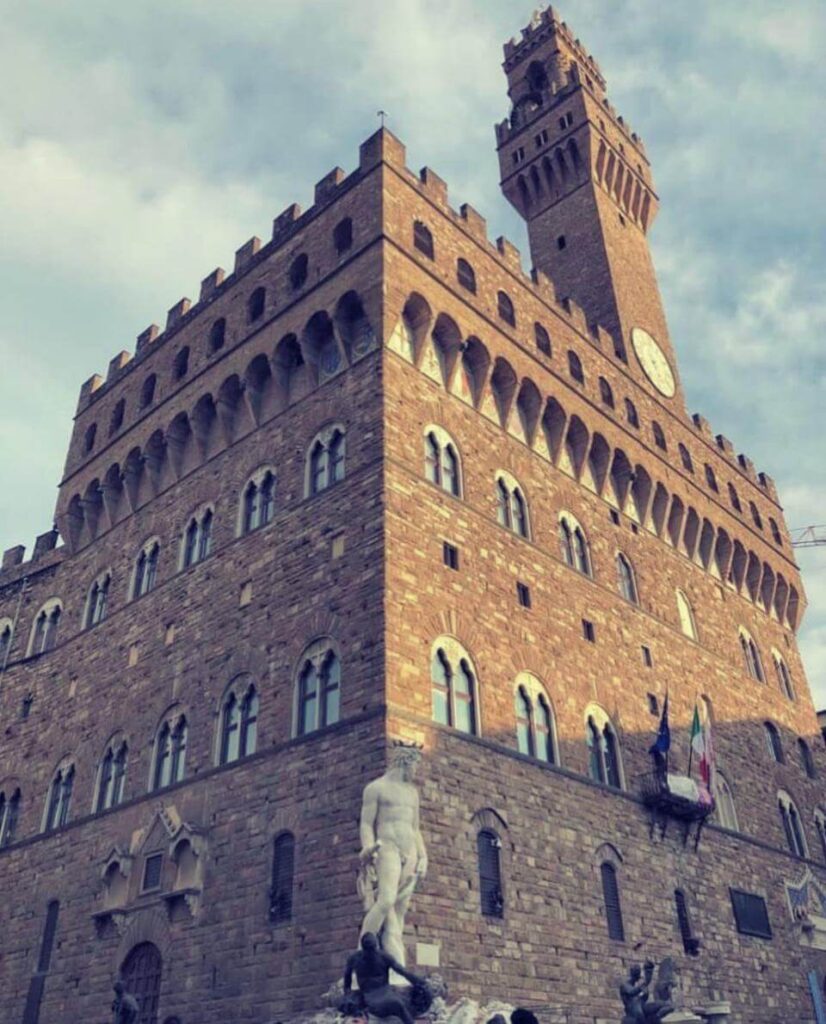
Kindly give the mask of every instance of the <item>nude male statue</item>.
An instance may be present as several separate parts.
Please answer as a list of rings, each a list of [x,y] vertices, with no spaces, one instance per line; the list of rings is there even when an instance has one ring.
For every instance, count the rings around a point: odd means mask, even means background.
[[[363,792],[360,828],[361,853],[358,887],[366,912],[361,928],[360,937],[370,933],[378,937],[385,953],[404,966],[405,954],[403,939],[404,919],[416,885],[427,873],[427,856],[419,825],[419,797],[413,782],[421,755],[418,749],[400,744],[393,750],[390,766],[384,775],[368,784]]]
[[[389,983],[389,973],[391,969],[405,978],[413,985],[424,984],[422,980],[410,972],[394,958],[381,950],[375,935],[366,931],[361,938],[361,950],[352,954],[347,961],[344,977],[344,987],[345,999],[351,992],[353,972],[358,982],[360,1007],[380,1019],[393,1016],[398,1017],[405,1024],[414,1024],[414,1019],[402,999],[394,992]]]
[[[136,998],[126,991],[124,983],[118,979],[114,985],[115,998],[112,1004],[113,1024],[133,1024],[137,1021],[140,1010]]]

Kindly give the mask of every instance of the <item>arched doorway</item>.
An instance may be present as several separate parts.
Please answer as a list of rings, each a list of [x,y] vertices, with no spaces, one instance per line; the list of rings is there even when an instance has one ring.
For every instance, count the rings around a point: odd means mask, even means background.
[[[136,997],[140,1010],[136,1024],[157,1024],[162,965],[161,955],[157,947],[149,942],[143,942],[133,948],[125,959],[121,968],[121,976],[127,991]]]

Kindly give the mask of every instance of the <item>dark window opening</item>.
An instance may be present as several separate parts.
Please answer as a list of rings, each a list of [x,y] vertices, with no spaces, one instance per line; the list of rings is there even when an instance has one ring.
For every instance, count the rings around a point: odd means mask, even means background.
[[[431,260],[435,259],[435,253],[433,237],[431,232],[427,226],[420,221],[415,221],[413,228],[413,237],[414,247]]]
[[[140,404],[140,408],[145,408],[152,404],[155,396],[156,382],[156,378],[155,374],[150,374],[143,383],[141,391]]]
[[[144,871],[141,891],[144,892],[160,889],[163,863],[163,853],[156,853],[146,857],[144,864]]]
[[[585,379],[582,363],[578,355],[573,351],[569,349],[568,354],[569,373],[572,379],[581,385],[584,385]]]
[[[535,339],[538,350],[549,357],[552,355],[552,349],[551,340],[548,332],[542,324],[535,323]]]
[[[352,247],[353,241],[353,228],[352,219],[348,217],[341,221],[335,228],[333,234],[333,240],[336,252],[340,255],[347,251]]]
[[[464,288],[474,294],[476,294],[477,288],[475,272],[473,268],[466,260],[459,258],[457,262],[457,279],[459,284]]]
[[[595,628],[593,623],[586,619],[582,619],[582,624],[583,636],[585,640],[591,643],[595,643]]]
[[[459,570],[459,548],[456,546],[446,541],[443,544],[443,562],[446,567],[455,571]]]
[[[556,238],[557,249],[561,251],[565,249],[567,245],[567,243],[565,235],[561,235]]]
[[[173,376],[176,381],[181,379],[186,376],[188,371],[189,355],[190,351],[188,346],[184,346],[176,355],[173,365]]]
[[[650,649],[647,645],[642,645],[641,649],[642,655],[643,664],[647,667],[652,667],[653,663],[652,655]]]
[[[277,924],[292,920],[295,853],[295,838],[290,832],[283,832],[275,838],[273,846],[273,861],[269,916],[271,923]]]
[[[529,586],[518,581],[516,585],[518,602],[521,607],[527,608],[531,608],[531,596]]]
[[[224,318],[220,318],[214,322],[210,330],[209,337],[209,344],[210,352],[214,353],[218,351],[225,345],[226,322]]]
[[[614,866],[608,862],[604,862],[601,866],[601,875],[605,912],[609,938],[615,941],[625,942],[624,928],[616,870]]]
[[[516,327],[516,319],[515,310],[511,299],[505,292],[499,291],[497,299],[497,306],[498,314],[501,319],[512,327]]]
[[[248,300],[248,321],[252,322],[258,319],[263,315],[265,309],[266,293],[264,286],[260,286],[253,291]]]
[[[301,288],[307,282],[309,264],[307,255],[302,253],[294,259],[289,269],[288,275],[291,288],[295,291]]]
[[[504,898],[502,890],[501,865],[500,851],[502,842],[492,829],[482,829],[477,836],[477,848],[481,911],[484,916],[500,918],[504,917]]]
[[[772,939],[772,932],[769,920],[766,902],[761,896],[730,888],[730,893],[737,930],[742,934],[767,939]]]

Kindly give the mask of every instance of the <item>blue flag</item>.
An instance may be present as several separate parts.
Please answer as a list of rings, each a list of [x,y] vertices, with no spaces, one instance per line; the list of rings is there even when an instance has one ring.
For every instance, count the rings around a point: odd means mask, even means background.
[[[669,698],[667,693],[665,699],[657,735],[655,740],[648,752],[652,754],[658,752],[664,755],[669,751],[671,740],[668,716],[668,708]]]

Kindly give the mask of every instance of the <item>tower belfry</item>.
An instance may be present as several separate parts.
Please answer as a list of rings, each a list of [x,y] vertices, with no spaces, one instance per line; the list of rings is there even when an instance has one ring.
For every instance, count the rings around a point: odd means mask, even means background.
[[[601,70],[552,7],[536,12],[519,39],[504,44],[504,65],[512,107],[510,116],[496,128],[502,192],[527,222],[533,264],[552,278],[561,297],[576,300],[592,323],[604,326],[615,337],[615,353],[637,370],[641,367],[628,354],[634,348],[644,371],[640,376],[662,399],[679,395],[677,369],[646,236],[659,207],[643,143],[609,104]]]

